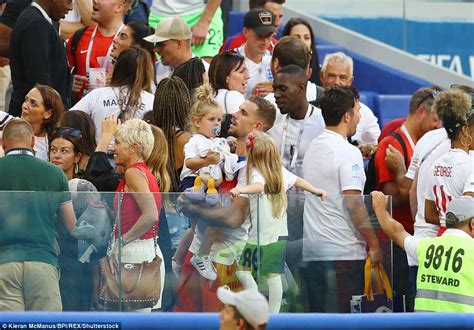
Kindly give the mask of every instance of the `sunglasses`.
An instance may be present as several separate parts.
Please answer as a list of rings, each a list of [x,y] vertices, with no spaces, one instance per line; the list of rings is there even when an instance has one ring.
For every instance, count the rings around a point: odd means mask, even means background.
[[[234,50],[227,50],[223,52],[223,55],[229,56],[233,56],[240,55],[240,53]]]
[[[81,137],[82,135],[81,131],[78,129],[73,128],[69,127],[57,127],[53,132],[54,135],[56,135],[62,136],[66,135],[70,137]]]
[[[434,100],[439,92],[440,91],[434,90],[432,90],[428,92],[426,96],[422,98],[422,99],[418,104],[416,108],[417,109],[427,100],[428,100],[431,96]]]

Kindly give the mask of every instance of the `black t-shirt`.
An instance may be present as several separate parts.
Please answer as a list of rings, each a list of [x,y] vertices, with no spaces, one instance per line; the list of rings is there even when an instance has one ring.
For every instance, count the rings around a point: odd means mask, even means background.
[[[25,8],[31,4],[32,0],[7,0],[7,4],[5,9],[2,15],[0,15],[0,23],[1,23],[13,29],[15,25],[17,19],[21,13]]]

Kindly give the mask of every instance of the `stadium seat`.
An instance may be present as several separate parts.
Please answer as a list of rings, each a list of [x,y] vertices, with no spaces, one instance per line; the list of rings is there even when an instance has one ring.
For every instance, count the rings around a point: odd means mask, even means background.
[[[380,126],[383,127],[387,123],[394,119],[406,117],[408,113],[411,95],[376,95],[374,99],[375,107],[380,114],[379,121]]]

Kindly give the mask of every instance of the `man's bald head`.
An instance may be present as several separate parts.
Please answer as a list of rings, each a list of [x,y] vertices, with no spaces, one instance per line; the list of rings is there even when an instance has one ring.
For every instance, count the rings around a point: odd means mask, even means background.
[[[34,141],[34,135],[33,130],[30,124],[26,121],[22,119],[16,118],[9,121],[5,126],[3,130],[2,141],[3,147],[6,153],[9,149],[16,148],[32,148]]]

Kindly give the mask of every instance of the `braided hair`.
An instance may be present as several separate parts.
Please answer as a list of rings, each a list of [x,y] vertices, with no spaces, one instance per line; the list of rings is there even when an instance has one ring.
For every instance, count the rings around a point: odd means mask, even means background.
[[[175,192],[179,191],[179,178],[174,167],[175,159],[174,141],[176,136],[179,131],[185,131],[187,128],[189,115],[189,111],[191,107],[191,98],[188,89],[182,80],[178,77],[172,77],[161,80],[156,89],[153,107],[153,124],[161,128],[169,145],[169,157],[167,167],[171,177],[171,184],[170,191]]]
[[[194,57],[178,66],[173,72],[173,76],[176,76],[182,79],[191,94],[192,94],[195,89],[203,84],[203,75],[206,71],[204,65],[199,57]]]

